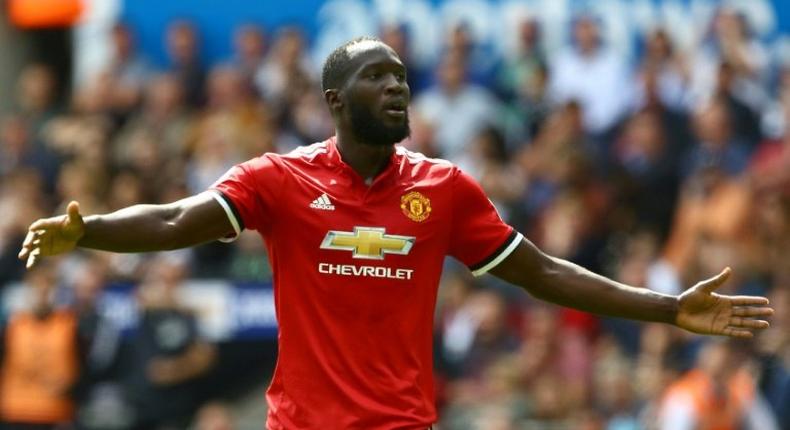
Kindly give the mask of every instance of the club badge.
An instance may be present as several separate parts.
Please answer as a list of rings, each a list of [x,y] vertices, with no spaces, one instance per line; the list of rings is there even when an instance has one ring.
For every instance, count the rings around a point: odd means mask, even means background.
[[[403,213],[410,219],[417,222],[421,222],[428,218],[432,210],[429,199],[420,193],[415,191],[413,191],[406,194],[401,197],[401,208]]]

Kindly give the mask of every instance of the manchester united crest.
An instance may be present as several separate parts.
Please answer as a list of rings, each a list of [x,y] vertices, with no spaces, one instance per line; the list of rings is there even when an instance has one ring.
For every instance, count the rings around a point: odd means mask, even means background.
[[[417,222],[421,222],[428,218],[432,210],[429,199],[420,193],[415,191],[413,191],[406,194],[401,197],[401,208],[403,213],[410,219]]]

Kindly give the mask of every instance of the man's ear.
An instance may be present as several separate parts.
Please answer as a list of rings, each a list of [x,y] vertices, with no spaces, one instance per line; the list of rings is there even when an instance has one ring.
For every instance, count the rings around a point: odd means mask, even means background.
[[[334,113],[338,111],[343,108],[343,103],[340,97],[339,89],[329,89],[324,92],[324,97],[326,102],[329,107],[330,111]]]

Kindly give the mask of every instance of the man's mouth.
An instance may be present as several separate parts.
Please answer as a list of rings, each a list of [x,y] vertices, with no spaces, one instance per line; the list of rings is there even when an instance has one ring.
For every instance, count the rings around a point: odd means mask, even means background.
[[[394,117],[405,117],[408,107],[406,101],[395,101],[393,102],[389,102],[384,105],[384,112],[388,115]]]

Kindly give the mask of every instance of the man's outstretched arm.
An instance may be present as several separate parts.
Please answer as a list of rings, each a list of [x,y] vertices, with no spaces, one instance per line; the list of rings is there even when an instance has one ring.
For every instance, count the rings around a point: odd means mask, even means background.
[[[489,272],[506,281],[522,287],[536,297],[557,304],[597,314],[640,320],[670,323],[696,333],[748,338],[753,336],[752,330],[768,328],[768,322],[760,319],[773,313],[766,298],[747,296],[728,296],[716,294],[714,290],[725,282],[731,273],[729,267],[715,277],[702,281],[678,296],[665,295],[642,288],[637,288],[619,283],[591,272],[577,265],[545,254],[525,238],[508,257]]]
[[[118,252],[140,252],[170,250],[187,247],[225,237],[235,231],[224,209],[209,191],[168,204],[160,205],[136,205],[104,215],[81,216],[78,203],[72,202],[68,205],[67,214],[35,221],[30,227],[18,257],[25,261],[29,269],[42,257],[68,252],[76,247],[80,247]]]

